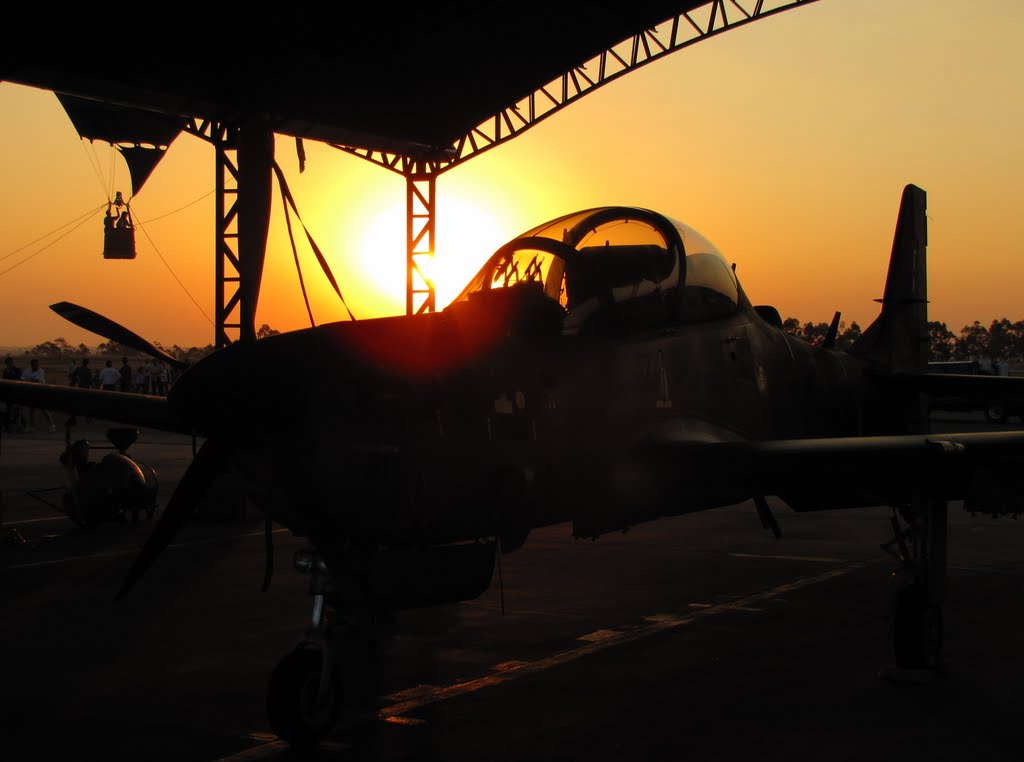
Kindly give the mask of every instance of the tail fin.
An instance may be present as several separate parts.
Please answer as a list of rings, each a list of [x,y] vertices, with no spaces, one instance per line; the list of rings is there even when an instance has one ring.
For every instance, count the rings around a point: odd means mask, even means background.
[[[850,353],[865,358],[873,372],[883,374],[925,372],[929,358],[926,251],[927,243],[926,192],[913,185],[907,185],[903,191],[880,314],[851,349]]]

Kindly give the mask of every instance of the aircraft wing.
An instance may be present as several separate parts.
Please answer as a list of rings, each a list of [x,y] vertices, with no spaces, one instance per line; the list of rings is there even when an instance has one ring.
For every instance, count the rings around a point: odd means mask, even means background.
[[[912,385],[919,390],[932,396],[949,396],[968,397],[981,399],[993,397],[1019,399],[1024,400],[1024,377],[983,375],[924,373],[922,374],[900,374],[889,377],[892,383]]]
[[[0,380],[0,400],[11,403],[127,424],[140,427],[188,434],[192,431],[191,427],[172,411],[166,398],[144,395],[16,381]]]
[[[761,496],[776,495],[797,511],[909,504],[918,494],[948,500],[964,500],[967,510],[991,513],[1018,513],[1024,510],[1024,430],[990,432],[709,443],[667,442],[646,445],[638,462],[648,466],[643,478],[657,479],[657,486],[697,504],[722,504]]]

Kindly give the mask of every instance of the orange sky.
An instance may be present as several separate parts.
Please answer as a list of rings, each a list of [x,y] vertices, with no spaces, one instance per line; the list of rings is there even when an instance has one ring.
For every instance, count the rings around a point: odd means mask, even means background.
[[[901,189],[912,181],[929,193],[931,315],[956,331],[970,320],[1024,319],[1018,293],[1024,281],[1024,257],[1017,228],[1019,183],[1024,176],[1024,71],[1018,50],[1024,35],[1024,7],[1011,0],[991,0],[975,5],[943,0],[823,0],[702,42],[600,89],[512,141],[440,177],[437,254],[465,279],[496,247],[528,228],[573,209],[612,203],[652,207],[698,228],[738,265],[738,274],[753,302],[775,304],[783,315],[828,322],[835,310],[864,326],[876,316]],[[5,182],[0,190],[0,346],[29,345],[60,336],[93,345],[102,340],[62,321],[46,305],[66,299],[101,312],[161,344],[204,345],[212,341],[213,298],[213,150],[201,140],[182,135],[131,206],[145,233],[139,232],[137,261],[103,261],[100,211],[49,249],[30,242],[105,204],[114,189],[128,190],[127,171],[108,145],[81,142],[52,93],[0,83],[0,164]],[[277,155],[308,227],[329,257],[357,319],[404,309],[404,179],[335,150],[307,144],[308,168],[299,176],[292,139],[279,138]],[[280,202],[276,200],[258,321],[286,331],[308,325],[283,227]],[[318,324],[344,315],[306,247],[300,250]],[[459,290],[455,281],[438,286],[442,299]]]

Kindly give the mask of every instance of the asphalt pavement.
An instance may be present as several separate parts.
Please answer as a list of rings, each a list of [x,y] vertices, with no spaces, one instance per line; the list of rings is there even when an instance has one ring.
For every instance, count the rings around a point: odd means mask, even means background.
[[[312,758],[336,760],[1021,760],[1018,724],[1023,659],[1017,647],[1024,615],[1019,596],[1024,582],[1024,532],[1020,521],[971,516],[951,505],[950,569],[944,665],[929,679],[890,681],[887,606],[893,562],[879,548],[891,533],[886,509],[797,514],[773,503],[784,536],[778,541],[762,528],[751,503],[657,522],[591,541],[574,541],[567,525],[535,531],[521,550],[501,558],[491,589],[472,602],[398,614],[382,625],[371,671],[376,702],[370,715],[353,709]],[[179,761],[293,759],[299,756],[272,736],[264,709],[266,678],[306,625],[312,608],[306,580],[291,569],[290,557],[302,542],[281,528],[273,534],[275,569],[269,591],[261,591],[266,560],[261,518],[204,516],[192,522],[126,599],[113,597],[153,523],[145,520],[81,529],[60,513],[62,432],[4,436],[0,444],[4,526],[0,527],[0,760]],[[192,456],[190,439],[143,431],[130,452],[156,468],[164,501]],[[101,444],[105,424],[88,421],[75,432]],[[949,428],[988,427],[974,416],[940,421]]]

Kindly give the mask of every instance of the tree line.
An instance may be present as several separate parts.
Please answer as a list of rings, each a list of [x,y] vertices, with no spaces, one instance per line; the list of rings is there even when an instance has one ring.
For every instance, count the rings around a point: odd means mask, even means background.
[[[1012,322],[1005,318],[995,320],[987,327],[978,321],[962,327],[957,335],[950,330],[945,322],[931,321],[927,323],[932,361],[967,360],[985,357],[994,359],[1016,361],[1024,360],[1024,320]],[[820,344],[828,333],[829,323],[802,323],[796,318],[790,317],[783,321],[783,330],[811,343]],[[835,348],[846,351],[862,335],[861,327],[854,321],[848,327],[845,322],[840,322]]]
[[[115,341],[101,342],[93,350],[83,343],[75,346],[62,337],[37,344],[28,350],[28,355],[43,360],[57,361],[91,357],[100,357],[117,358],[125,356],[136,356],[140,353],[132,348]],[[211,343],[202,347],[182,347],[176,344],[166,347],[157,342],[152,342],[154,346],[175,358],[192,364],[215,349]],[[257,338],[262,339],[280,332],[263,323],[257,332]]]
[[[945,322],[928,321],[932,361],[967,360],[983,357],[1017,361],[1024,360],[1024,319],[1013,322],[1004,318],[995,320],[987,327],[977,321],[963,327],[954,335]],[[95,356],[116,357],[138,354],[133,350],[114,341],[101,343],[93,351],[84,344],[73,346],[62,337],[33,346],[28,353],[41,359],[56,360]],[[794,316],[783,320],[783,330],[810,343],[819,344],[824,341],[829,327],[829,323],[803,323]],[[168,348],[154,342],[156,346],[177,359],[193,362],[213,351],[213,345],[184,348],[176,344]],[[835,348],[843,351],[848,350],[863,333],[857,321],[847,325],[844,321],[839,324]],[[256,335],[261,339],[280,332],[263,323]]]

